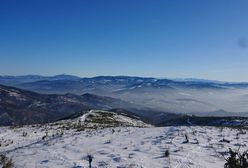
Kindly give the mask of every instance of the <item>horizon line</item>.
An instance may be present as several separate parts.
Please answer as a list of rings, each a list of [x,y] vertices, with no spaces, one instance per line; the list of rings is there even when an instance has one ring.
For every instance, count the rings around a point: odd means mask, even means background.
[[[65,76],[70,76],[80,78],[88,78],[105,77],[130,77],[145,78],[162,79],[175,80],[179,81],[188,80],[199,80],[211,82],[215,82],[232,83],[248,83],[248,81],[230,81],[214,79],[201,78],[195,77],[163,77],[147,76],[129,75],[99,75],[85,76],[69,74],[65,73],[60,73],[62,74],[46,75],[36,74],[32,74],[14,75],[0,75],[0,77],[20,77],[31,76],[48,77]]]

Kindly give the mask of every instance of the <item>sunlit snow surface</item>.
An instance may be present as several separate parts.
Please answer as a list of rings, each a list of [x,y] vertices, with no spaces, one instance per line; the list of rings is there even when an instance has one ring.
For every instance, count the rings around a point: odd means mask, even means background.
[[[0,128],[0,138],[1,144],[0,151],[4,153],[9,157],[12,157],[15,167],[20,168],[80,168],[84,168],[88,167],[87,154],[93,155],[93,159],[92,166],[99,168],[132,168],[130,167],[161,168],[167,167],[174,168],[222,168],[225,162],[224,157],[227,157],[228,148],[237,149],[241,146],[240,150],[244,150],[248,149],[246,145],[248,140],[248,134],[243,133],[239,134],[240,131],[235,129],[210,127],[163,127],[139,128],[129,127],[109,128],[94,130],[87,130],[79,132],[71,129],[62,131],[56,126],[28,126],[30,127],[14,128],[4,127]],[[230,143],[218,142],[224,138],[231,141]],[[185,134],[187,134],[189,139],[189,143],[183,143],[185,140]],[[169,150],[169,157],[164,156],[165,150]],[[49,136],[44,139],[41,138],[47,134]],[[23,133],[27,131],[27,136]]]

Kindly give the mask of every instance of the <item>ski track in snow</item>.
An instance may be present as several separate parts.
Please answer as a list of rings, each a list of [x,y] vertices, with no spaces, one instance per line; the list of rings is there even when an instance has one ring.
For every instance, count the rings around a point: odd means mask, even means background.
[[[237,139],[238,130],[228,128],[206,127],[200,127],[196,126],[192,127],[161,127],[141,128],[127,127],[109,128],[94,130],[89,130],[78,132],[74,130],[63,130],[63,136],[57,133],[61,131],[55,126],[48,127],[28,126],[26,127],[12,129],[8,127],[4,127],[0,128],[0,140],[1,144],[0,151],[13,159],[14,164],[16,168],[70,168],[88,168],[88,162],[86,157],[88,154],[93,155],[92,167],[103,168],[167,168],[218,168],[223,167],[225,162],[224,157],[229,148],[236,149],[247,150],[248,134],[240,134]],[[223,138],[230,140],[230,143],[220,142]],[[184,143],[186,133],[190,143]],[[169,157],[164,156],[165,150],[169,150]],[[23,136],[23,132],[27,132],[27,136]],[[42,139],[44,135],[48,135],[46,138]]]

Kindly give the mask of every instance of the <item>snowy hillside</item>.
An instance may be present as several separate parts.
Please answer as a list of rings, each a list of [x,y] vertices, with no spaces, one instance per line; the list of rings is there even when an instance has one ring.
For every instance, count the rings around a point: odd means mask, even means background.
[[[72,120],[61,121],[56,123],[43,125],[33,125],[20,128],[4,127],[0,128],[0,151],[13,161],[15,168],[59,168],[84,168],[88,167],[88,155],[93,156],[92,166],[99,168],[150,168],[154,167],[159,168],[219,168],[223,167],[225,162],[224,157],[227,157],[228,148],[244,150],[248,149],[246,145],[248,141],[248,133],[235,129],[211,127],[151,127],[128,117],[119,115],[111,116],[107,116],[108,120],[116,119],[117,123],[122,123],[123,127],[112,127],[109,125],[104,128],[86,127],[80,131],[74,126],[80,124],[88,126],[96,121],[99,115],[102,117],[102,113],[98,111],[92,111],[86,115]],[[125,127],[133,125],[139,127]],[[186,136],[189,138],[187,143]],[[140,128],[142,126],[147,128]]]
[[[119,114],[112,112],[101,110],[90,110],[81,116],[75,119],[63,120],[56,123],[55,124],[59,126],[68,129],[72,129],[70,128],[76,129],[80,131],[87,129],[95,129],[111,127],[151,127],[151,125],[145,123],[140,120],[135,116],[129,115],[122,113]]]

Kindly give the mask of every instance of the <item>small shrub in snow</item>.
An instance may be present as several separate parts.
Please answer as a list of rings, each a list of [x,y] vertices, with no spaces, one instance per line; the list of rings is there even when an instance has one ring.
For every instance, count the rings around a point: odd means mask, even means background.
[[[237,136],[241,135],[245,135],[246,133],[247,132],[241,129],[240,128],[237,134]]]
[[[248,152],[246,151],[242,153],[241,153],[238,151],[234,151],[231,149],[229,149],[229,155],[230,155],[226,160],[226,164],[225,162],[224,168],[248,168]]]
[[[0,164],[2,167],[3,168],[12,168],[14,165],[11,158],[8,158],[6,155],[2,154],[0,156]]]
[[[110,144],[111,143],[111,139],[107,140],[104,144]]]
[[[169,153],[170,155],[168,148],[165,152],[165,157],[169,157]]]
[[[47,136],[43,136],[42,139],[43,140],[45,140]]]
[[[23,132],[22,135],[23,137],[27,137],[28,133],[27,132]]]
[[[196,135],[197,131],[195,130],[193,130],[192,134],[195,135]]]
[[[88,156],[87,154],[87,158],[89,163],[89,168],[93,168],[92,167],[93,156],[89,154]]]
[[[182,143],[189,143],[188,136],[189,135],[185,134],[185,141]]]
[[[230,140],[228,140],[224,138],[218,142],[221,142],[230,143]]]

